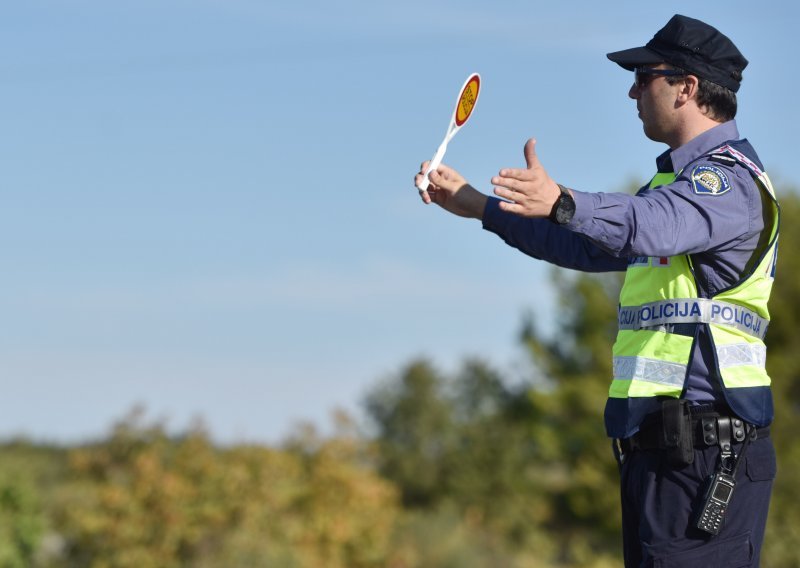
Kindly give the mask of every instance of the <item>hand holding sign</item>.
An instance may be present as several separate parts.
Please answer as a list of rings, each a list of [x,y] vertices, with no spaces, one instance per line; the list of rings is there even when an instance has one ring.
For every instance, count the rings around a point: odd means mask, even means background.
[[[429,174],[439,166],[444,156],[449,142],[460,128],[464,125],[471,115],[477,102],[481,83],[480,74],[474,73],[467,79],[462,87],[445,136],[443,141],[437,150],[426,170],[424,175],[421,180],[417,185],[420,192],[426,192],[429,185]]]

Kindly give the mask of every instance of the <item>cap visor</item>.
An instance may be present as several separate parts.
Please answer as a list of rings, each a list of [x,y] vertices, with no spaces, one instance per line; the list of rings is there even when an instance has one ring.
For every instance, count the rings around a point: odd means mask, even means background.
[[[645,47],[639,47],[610,53],[607,54],[608,59],[616,63],[628,71],[633,71],[635,67],[648,64],[662,63],[665,59],[655,52]]]

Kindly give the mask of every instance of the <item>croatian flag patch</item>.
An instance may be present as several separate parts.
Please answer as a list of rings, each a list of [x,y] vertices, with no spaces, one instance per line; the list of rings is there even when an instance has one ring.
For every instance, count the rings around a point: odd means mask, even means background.
[[[696,194],[705,195],[721,195],[732,189],[724,170],[712,165],[698,165],[693,170],[691,176],[693,189]]]

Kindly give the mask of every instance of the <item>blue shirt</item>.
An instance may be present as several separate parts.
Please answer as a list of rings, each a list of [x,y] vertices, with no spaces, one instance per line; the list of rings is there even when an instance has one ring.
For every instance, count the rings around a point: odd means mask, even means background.
[[[642,256],[664,257],[692,254],[699,296],[710,297],[738,282],[757,248],[764,223],[762,216],[762,195],[749,170],[738,163],[726,164],[711,160],[707,154],[726,143],[735,143],[738,149],[761,167],[755,152],[746,140],[740,140],[735,121],[729,121],[706,131],[679,148],[665,152],[657,158],[658,172],[675,172],[675,182],[650,190],[646,185],[634,195],[623,193],[592,193],[573,190],[577,211],[569,224],[560,227],[546,219],[527,219],[499,210],[499,199],[490,198],[484,211],[483,228],[499,236],[508,244],[533,257],[567,268],[590,272],[625,271],[630,258]],[[705,330],[701,329],[692,358],[683,397],[695,404],[725,404],[714,369],[714,354]],[[606,409],[606,429],[610,437],[625,438],[636,432],[644,416],[659,409],[657,402],[649,399],[632,403],[627,399],[610,399]],[[724,173],[730,188],[714,194],[692,183],[692,174],[698,166],[716,168]]]

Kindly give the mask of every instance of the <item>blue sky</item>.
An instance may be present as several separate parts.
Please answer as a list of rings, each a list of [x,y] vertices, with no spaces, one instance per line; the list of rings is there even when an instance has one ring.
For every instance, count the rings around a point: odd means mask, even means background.
[[[739,130],[752,141],[775,180],[798,181],[788,134],[798,124],[795,29],[800,10],[795,2],[702,4],[676,1],[663,8],[643,2],[352,2],[224,0],[54,1],[29,0],[5,5],[0,19],[1,183],[0,378],[4,387],[0,434],[69,442],[99,435],[137,403],[178,430],[200,416],[217,440],[277,441],[302,419],[325,428],[335,406],[357,413],[367,390],[415,357],[426,356],[443,370],[453,370],[465,356],[479,356],[511,374],[524,372],[524,360],[515,339],[524,311],[532,311],[545,329],[556,320],[547,267],[510,249],[474,221],[461,220],[420,204],[411,182],[420,161],[430,158],[443,136],[459,86],[471,71],[482,73],[482,93],[474,115],[450,145],[446,159],[482,190],[500,167],[521,165],[524,140],[535,135],[540,159],[556,180],[578,189],[609,192],[648,177],[662,147],[645,139],[628,91],[632,76],[606,60],[605,52],[641,45],[676,12],[707,20],[731,37],[750,61],[740,95]]]

